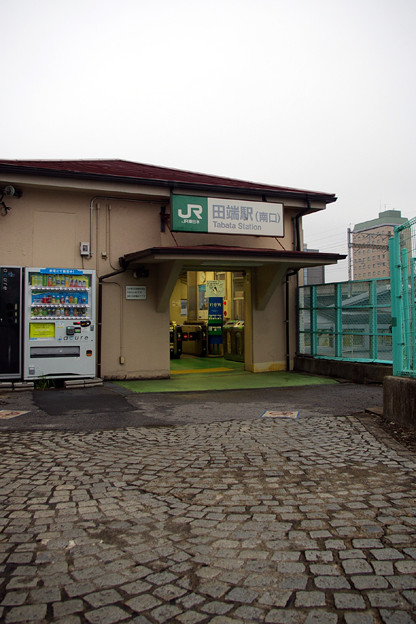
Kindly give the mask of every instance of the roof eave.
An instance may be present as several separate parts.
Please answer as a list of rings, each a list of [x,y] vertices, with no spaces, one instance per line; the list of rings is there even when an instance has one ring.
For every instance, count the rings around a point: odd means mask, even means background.
[[[276,189],[262,186],[249,188],[245,187],[193,182],[186,182],[148,178],[112,175],[104,174],[68,171],[9,164],[0,164],[0,171],[5,173],[69,179],[76,179],[113,182],[127,184],[142,184],[167,188],[173,192],[177,190],[203,190],[207,192],[226,193],[244,195],[255,195],[263,197],[286,198],[299,199],[308,202],[312,201],[326,204],[334,202],[338,199],[335,194],[331,194],[287,188]],[[310,207],[304,214],[320,209],[318,208]]]
[[[321,202],[325,204],[334,202],[338,199],[335,195],[316,192],[282,188],[283,189],[272,189],[257,187],[248,189],[244,187],[216,185],[208,185],[193,183],[176,182],[170,183],[172,189],[186,189],[191,190],[204,189],[217,192],[237,193],[241,195],[258,195],[264,197],[285,198],[300,199],[304,201],[310,201]],[[312,207],[303,214],[315,211]]]
[[[334,253],[329,253],[279,250],[257,248],[249,249],[249,248],[206,246],[208,247],[154,247],[127,254],[126,254],[119,259],[122,266],[126,268],[132,264],[145,263],[146,261],[157,262],[169,261],[176,258],[209,259],[217,258],[215,259],[232,258],[238,261],[243,265],[245,260],[252,259],[265,260],[269,262],[283,262],[291,264],[299,264],[299,262],[304,262],[306,266],[315,265],[334,264],[339,261],[345,259],[345,255]]]

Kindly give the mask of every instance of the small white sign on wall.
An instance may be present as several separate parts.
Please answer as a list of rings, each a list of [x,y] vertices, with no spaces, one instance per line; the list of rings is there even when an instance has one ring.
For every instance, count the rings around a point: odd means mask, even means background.
[[[215,297],[225,297],[225,281],[221,280],[208,280],[206,284],[206,298]]]
[[[126,300],[146,300],[147,298],[147,290],[146,292],[147,287],[145,286],[126,286]]]

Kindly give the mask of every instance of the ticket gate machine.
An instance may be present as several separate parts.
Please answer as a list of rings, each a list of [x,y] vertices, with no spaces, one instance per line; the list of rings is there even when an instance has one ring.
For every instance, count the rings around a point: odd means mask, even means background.
[[[182,352],[185,354],[189,354],[197,356],[207,356],[207,328],[205,323],[200,324],[188,324],[182,325]]]
[[[242,362],[244,362],[244,321],[227,321],[224,327],[224,355],[225,359]]]
[[[180,358],[182,351],[182,327],[174,322],[170,322],[170,359]]]

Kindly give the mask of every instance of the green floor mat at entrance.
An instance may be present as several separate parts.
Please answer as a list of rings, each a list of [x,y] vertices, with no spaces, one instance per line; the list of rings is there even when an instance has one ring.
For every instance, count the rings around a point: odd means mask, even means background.
[[[227,372],[212,372],[208,369],[200,374],[172,374],[171,379],[155,380],[130,380],[114,382],[129,390],[138,393],[185,392],[229,390],[243,390],[250,389],[331,384],[337,384],[335,380],[311,375],[286,372],[253,373],[242,370],[231,370]]]
[[[244,372],[244,364],[241,362],[230,360],[223,357],[197,357],[183,354],[181,358],[171,360],[171,375],[187,373],[201,373],[213,371],[220,369],[222,371],[229,371],[234,370]]]

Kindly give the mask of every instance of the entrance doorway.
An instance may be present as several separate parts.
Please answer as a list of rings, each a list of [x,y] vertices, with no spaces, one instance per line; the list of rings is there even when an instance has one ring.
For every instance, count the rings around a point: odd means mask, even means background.
[[[247,348],[245,336],[246,324],[251,299],[246,280],[246,271],[242,270],[229,271],[224,270],[212,271],[197,270],[184,272],[178,279],[170,299],[170,334],[171,374],[178,374],[194,372],[212,372],[244,370]]]

